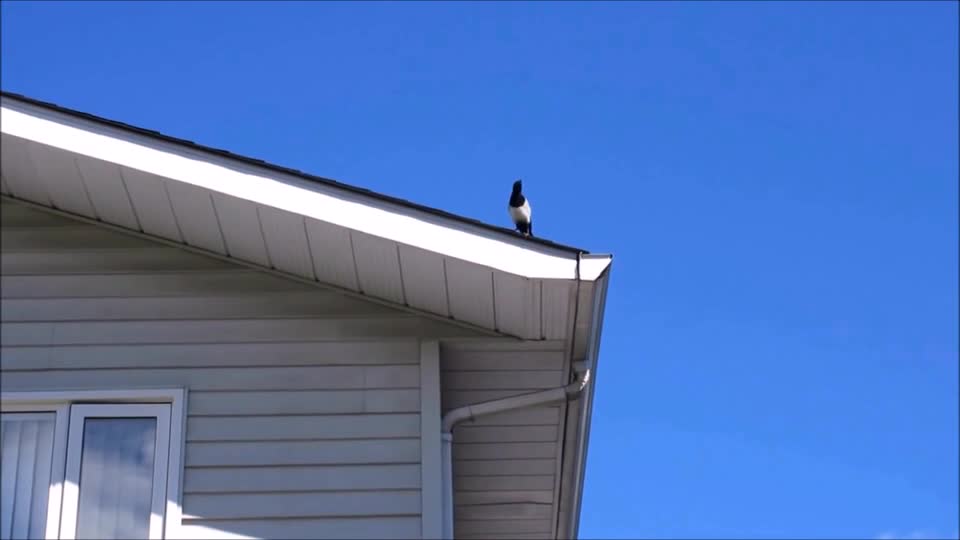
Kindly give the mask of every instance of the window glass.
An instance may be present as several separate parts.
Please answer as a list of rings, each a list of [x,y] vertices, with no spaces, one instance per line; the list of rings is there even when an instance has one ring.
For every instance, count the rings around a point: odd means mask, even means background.
[[[80,469],[79,498],[76,538],[91,538],[146,539],[149,535],[153,488],[157,419],[153,417],[89,418],[84,419],[83,439]]]
[[[52,459],[55,413],[5,413],[0,416],[0,539],[5,540],[43,538],[46,532],[46,522]]]

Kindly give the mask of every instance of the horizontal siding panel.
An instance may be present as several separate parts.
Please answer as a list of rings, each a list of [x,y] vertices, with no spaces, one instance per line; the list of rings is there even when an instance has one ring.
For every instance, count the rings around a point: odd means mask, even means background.
[[[415,390],[364,390],[364,412],[401,412],[418,411],[416,404],[420,401],[420,393],[419,388]]]
[[[203,493],[313,491],[394,489],[420,489],[421,465],[407,464],[403,465],[360,465],[318,466],[262,467],[187,468],[185,475],[184,493]]]
[[[318,366],[314,367],[213,368],[184,369],[66,370],[30,371],[6,371],[2,379],[3,389],[35,389],[56,387],[85,389],[140,386],[185,386],[193,390],[266,390],[396,388],[417,388],[419,384],[418,366]]]
[[[453,392],[444,392],[442,396],[442,407],[445,412],[451,409],[482,402],[496,400],[508,397],[529,393],[532,391],[528,389],[517,389],[513,390],[460,390]]]
[[[461,443],[510,442],[553,442],[558,440],[558,425],[532,426],[473,426],[465,423],[455,427],[454,440]]]
[[[446,372],[441,375],[443,388],[453,390],[465,389],[476,390],[531,389],[545,389],[560,386],[564,384],[562,371],[521,371],[499,372],[478,371],[468,372]]]
[[[537,407],[505,412],[478,417],[463,425],[482,426],[524,426],[555,425],[559,422],[560,416],[560,407],[550,406],[552,407]]]
[[[535,504],[548,505],[552,504],[553,498],[552,485],[551,489],[545,490],[492,491],[487,492],[481,491],[471,491],[456,494],[455,504],[459,506],[474,505],[523,504]]]
[[[419,490],[381,492],[371,491],[278,493],[236,494],[186,494],[183,502],[184,514],[210,519],[319,517],[324,516],[338,517],[351,516],[414,515],[420,513],[421,499]]]
[[[476,460],[509,459],[554,458],[557,452],[556,444],[549,443],[464,443],[454,445],[453,456],[455,460]]]
[[[343,441],[294,441],[232,442],[228,443],[200,442],[188,443],[186,447],[186,466],[194,467],[203,466],[270,466],[293,465],[364,464],[418,463],[420,459],[420,439],[359,440]]]
[[[201,257],[173,247],[159,247],[141,248],[130,248],[86,250],[73,253],[65,251],[3,251],[1,268],[4,275],[43,275],[126,272],[143,271],[230,270],[237,268],[226,262],[210,257]]]
[[[176,368],[243,366],[262,367],[267,357],[272,366],[319,365],[369,365],[414,364],[418,362],[418,346],[415,340],[396,340],[392,341],[261,343],[236,343],[60,346],[56,347],[6,346],[1,361],[4,370],[139,368]]]
[[[188,407],[189,415],[266,415],[331,414],[407,412],[419,412],[421,407],[419,389],[396,390],[382,389],[383,390],[317,391],[216,392],[191,391]]]
[[[421,525],[421,517],[393,517],[361,518],[232,520],[185,520],[179,534],[180,538],[194,538],[208,540],[239,540],[269,538],[302,539],[333,538],[341,540],[406,540],[420,537]]]
[[[90,225],[79,224],[74,227],[55,228],[51,227],[27,227],[5,228],[0,229],[0,238],[4,251],[26,251],[35,250],[48,251],[52,249],[70,251],[125,247],[132,248],[154,247],[156,244],[132,235],[123,234],[106,229]]]
[[[499,340],[480,339],[466,339],[453,342],[446,342],[441,345],[441,356],[445,361],[465,353],[482,352],[536,352],[547,351],[562,352],[566,350],[566,342],[561,339],[536,341]]]
[[[3,321],[61,321],[116,320],[221,319],[314,317],[319,318],[373,316],[407,316],[401,312],[376,304],[352,300],[343,296],[317,291],[319,292],[281,293],[260,295],[228,296],[85,298],[4,299],[1,305]]]
[[[517,491],[550,490],[554,488],[555,476],[550,475],[512,476],[466,476],[458,475],[455,479],[455,489],[462,491]]]
[[[444,358],[442,368],[444,372],[471,371],[507,371],[562,370],[564,362],[564,356],[562,352],[556,351],[493,352],[485,351],[470,351],[456,354]]]
[[[415,437],[420,435],[420,414],[359,414],[355,415],[323,415],[305,416],[205,417],[188,419],[186,437],[188,441],[294,440]]]
[[[415,335],[429,335],[437,337],[456,336],[461,330],[439,323],[428,322],[412,315],[404,318],[336,319],[256,319],[226,320],[98,321],[80,322],[28,323],[6,322],[1,327],[3,343],[8,346],[161,343],[165,342],[182,343],[305,341],[345,340],[368,337],[395,337]]]
[[[479,535],[487,539],[489,534],[506,534],[512,539],[514,534],[523,533],[540,533],[549,534],[552,529],[551,520],[532,519],[534,520],[457,520],[455,531],[456,539],[462,536]]]
[[[220,294],[241,294],[275,292],[300,292],[311,289],[301,283],[276,277],[252,270],[237,269],[222,272],[152,273],[113,275],[88,275],[84,274],[48,276],[0,276],[0,286],[4,298],[23,298],[165,296],[214,296]]]
[[[419,365],[408,366],[406,365],[398,366],[382,366],[364,367],[364,388],[419,388],[420,384]]]
[[[0,225],[5,230],[12,230],[16,228],[59,227],[83,227],[78,221],[47,212],[24,205],[3,200],[0,204]]]
[[[510,504],[493,504],[474,506],[455,506],[455,519],[462,520],[488,520],[511,519],[550,519],[552,515],[552,504],[521,503],[514,503]]]
[[[552,457],[541,459],[496,459],[474,460],[455,460],[454,473],[459,476],[489,476],[493,477],[502,476],[541,476],[554,474],[556,467],[555,461]]]
[[[468,540],[550,540],[552,537],[550,532],[530,533],[502,533],[494,534],[481,532],[469,534],[461,533],[457,535],[457,539]]]

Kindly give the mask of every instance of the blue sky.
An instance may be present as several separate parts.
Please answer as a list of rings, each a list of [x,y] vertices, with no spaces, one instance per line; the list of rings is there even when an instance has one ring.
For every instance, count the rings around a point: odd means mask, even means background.
[[[957,537],[958,513],[958,6],[956,2],[704,3],[252,3],[2,3],[2,88],[508,226],[505,203],[512,180],[521,176],[533,206],[537,235],[616,256],[601,357],[581,526],[582,538],[794,538]]]

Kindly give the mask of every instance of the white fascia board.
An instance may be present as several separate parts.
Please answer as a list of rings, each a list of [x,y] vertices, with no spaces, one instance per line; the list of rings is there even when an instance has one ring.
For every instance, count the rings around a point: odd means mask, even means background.
[[[609,256],[583,256],[577,273],[577,254],[546,246],[532,245],[516,239],[384,201],[380,201],[300,178],[159,140],[4,98],[0,113],[0,127],[3,133],[75,153],[297,214],[531,279],[568,279],[595,280],[611,262]]]

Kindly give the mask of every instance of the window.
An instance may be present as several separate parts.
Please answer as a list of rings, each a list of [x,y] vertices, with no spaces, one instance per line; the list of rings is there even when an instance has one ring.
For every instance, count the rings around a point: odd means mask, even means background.
[[[0,540],[44,538],[53,539],[95,538],[158,539],[170,536],[171,527],[180,524],[179,493],[183,411],[183,390],[161,391],[150,390],[139,393],[99,393],[81,392],[59,396],[25,393],[4,393],[0,399],[0,441],[2,473],[0,477]]]
[[[51,477],[55,413],[15,413],[0,415],[0,446],[2,450],[0,457],[0,484],[3,488],[0,493],[0,538],[36,538],[46,536],[47,498]]]

